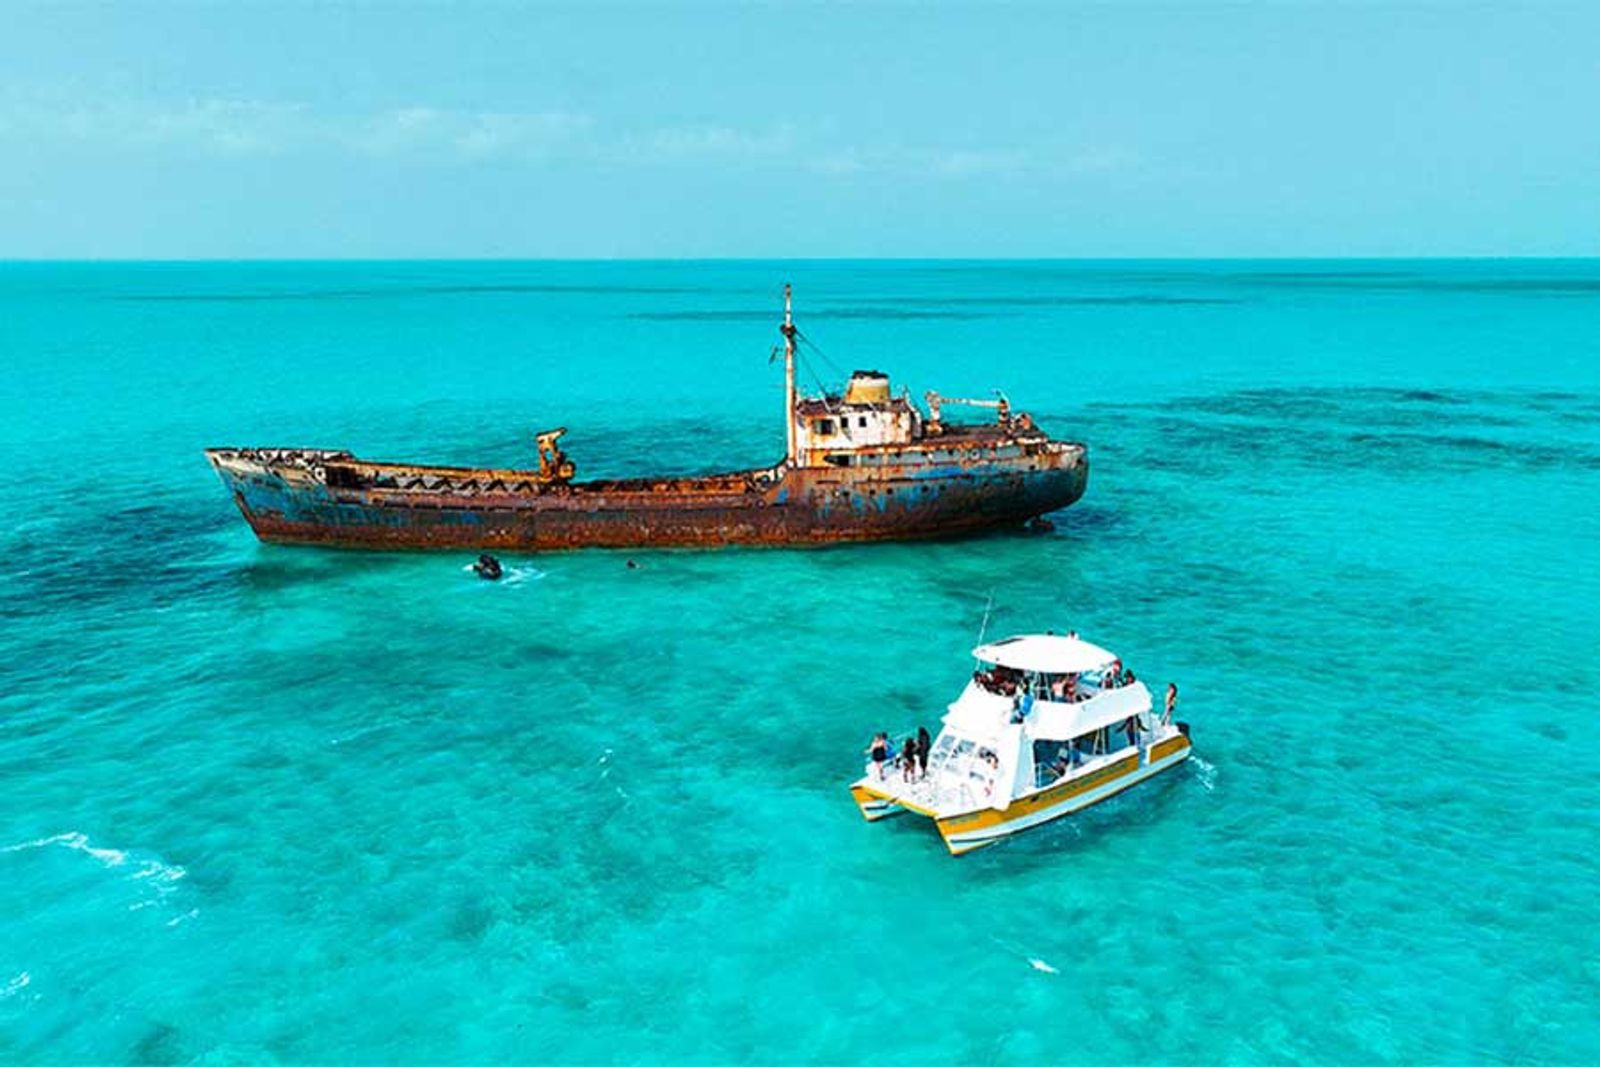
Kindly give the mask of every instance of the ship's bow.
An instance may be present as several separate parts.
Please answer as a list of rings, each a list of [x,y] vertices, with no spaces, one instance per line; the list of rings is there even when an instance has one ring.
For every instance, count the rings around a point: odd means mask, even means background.
[[[330,460],[350,458],[348,452],[310,449],[266,449],[218,447],[205,449],[205,455],[243,516],[257,536],[264,541],[297,540],[293,532],[304,520],[308,510],[329,499],[324,465]]]

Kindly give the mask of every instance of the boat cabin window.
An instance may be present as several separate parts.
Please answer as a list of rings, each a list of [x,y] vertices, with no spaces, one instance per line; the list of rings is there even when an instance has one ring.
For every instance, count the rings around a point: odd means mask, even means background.
[[[863,415],[858,417],[858,426],[863,428],[867,426],[867,417]]]
[[[835,432],[833,419],[818,419],[813,422],[813,431],[820,435],[831,435]]]
[[[1106,725],[1068,741],[1038,740],[1033,742],[1035,786],[1042,787],[1057,781],[1088,763],[1109,756],[1112,763],[1150,740],[1153,723],[1149,715],[1140,715],[1121,723]]]
[[[849,467],[851,464],[851,456],[847,454],[827,454],[824,458],[828,464],[840,467]]]

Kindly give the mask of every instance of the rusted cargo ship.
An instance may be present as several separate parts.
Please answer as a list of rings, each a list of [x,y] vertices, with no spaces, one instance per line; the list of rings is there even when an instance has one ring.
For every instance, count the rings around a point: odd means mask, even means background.
[[[205,453],[251,527],[262,541],[375,548],[539,550],[584,547],[782,545],[933,537],[1021,525],[1077,501],[1084,491],[1089,470],[1085,445],[1051,439],[1024,413],[1014,413],[1005,400],[957,401],[929,392],[926,416],[905,394],[893,395],[887,377],[875,371],[856,371],[841,395],[800,396],[795,385],[797,331],[786,286],[784,319],[786,456],[774,467],[702,476],[576,481],[574,462],[559,448],[560,428],[539,435],[536,470],[429,466],[365,461],[346,451],[291,448],[211,448]],[[995,409],[995,420],[984,425],[949,425],[942,420],[942,403],[978,404]]]

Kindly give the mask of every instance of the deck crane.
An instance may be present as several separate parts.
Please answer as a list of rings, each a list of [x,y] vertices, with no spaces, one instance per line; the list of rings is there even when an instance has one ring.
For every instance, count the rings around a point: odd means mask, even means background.
[[[955,404],[978,407],[997,408],[997,421],[1000,426],[1008,426],[1010,419],[1010,407],[1008,399],[997,391],[997,399],[992,400],[963,398],[943,396],[931,390],[925,393],[925,400],[929,409],[929,420],[924,430],[931,436],[936,436],[943,432],[941,417],[941,404]]]

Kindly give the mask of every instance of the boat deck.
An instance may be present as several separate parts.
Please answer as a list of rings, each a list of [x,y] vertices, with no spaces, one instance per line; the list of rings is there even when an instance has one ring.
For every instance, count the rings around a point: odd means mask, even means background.
[[[904,781],[900,764],[886,764],[883,780],[877,777],[873,764],[867,763],[864,775],[856,784],[874,794],[899,804],[907,810],[933,818],[941,818],[989,807],[995,802],[992,792],[993,774],[984,772],[984,765],[974,759],[967,766],[936,775],[932,771],[925,777],[909,782]],[[1057,776],[1045,772],[1045,780],[1034,782],[1027,792],[1040,790],[1087,777],[1140,751],[1148,745],[1143,744],[1136,746],[1125,746],[1102,754],[1088,755],[1064,774]]]

